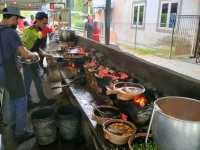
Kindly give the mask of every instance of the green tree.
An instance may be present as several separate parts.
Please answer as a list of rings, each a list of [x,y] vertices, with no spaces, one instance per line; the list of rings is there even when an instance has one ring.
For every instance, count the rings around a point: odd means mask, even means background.
[[[74,10],[77,11],[84,11],[84,0],[74,0]]]

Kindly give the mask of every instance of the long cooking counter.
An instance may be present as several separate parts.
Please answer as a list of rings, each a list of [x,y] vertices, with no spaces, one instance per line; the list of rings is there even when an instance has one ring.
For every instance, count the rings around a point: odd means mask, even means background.
[[[83,117],[82,126],[83,130],[83,134],[86,139],[87,144],[91,146],[92,144],[96,150],[116,150],[114,149],[123,150],[128,150],[128,145],[116,146],[108,142],[103,136],[103,131],[101,126],[97,125],[96,121],[92,119],[93,108],[92,104],[95,104],[96,106],[105,104],[108,105],[112,105],[112,104],[111,100],[107,97],[103,95],[101,96],[97,96],[91,92],[85,87],[80,85],[81,84],[73,84],[68,87],[69,88],[64,88],[64,91],[68,93],[69,99],[72,104],[72,105],[77,106],[82,109]],[[66,70],[62,70],[61,73],[64,83],[66,84],[70,83],[71,80],[69,79],[67,75]]]

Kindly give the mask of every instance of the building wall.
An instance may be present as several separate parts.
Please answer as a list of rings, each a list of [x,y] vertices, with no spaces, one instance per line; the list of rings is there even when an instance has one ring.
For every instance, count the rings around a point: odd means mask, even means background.
[[[137,0],[131,0],[133,1],[123,0],[119,0],[115,2],[113,13],[113,23],[114,29],[116,32],[118,41],[122,41],[133,45],[135,44],[135,36],[137,40],[136,43],[140,45],[145,46],[151,45],[153,47],[155,46],[157,41],[163,36],[168,36],[168,33],[161,32],[157,32],[157,25],[159,6],[159,0],[146,0],[145,16],[144,20],[145,24],[144,28],[139,28],[136,32],[136,28],[131,25],[132,11],[132,1],[137,2]],[[122,11],[117,11],[119,10],[124,10]],[[142,1],[140,0],[138,0],[138,1]]]
[[[125,42],[129,44],[134,45],[135,43],[135,36],[137,45],[145,46],[146,47],[159,48],[170,49],[171,43],[171,32],[164,32],[159,30],[157,26],[158,22],[159,14],[160,0],[118,0],[114,2],[113,13],[113,30],[116,32],[117,36],[117,40],[121,42]],[[131,26],[132,8],[132,2],[137,2],[140,1],[146,1],[146,7],[145,18],[144,22],[145,24],[144,28],[138,29],[136,32],[136,28],[135,28]],[[180,10],[179,14],[186,15],[198,15],[200,11],[200,0],[180,0]]]
[[[144,22],[145,24],[144,29],[139,29],[136,38],[137,36],[137,42],[135,42],[139,45],[150,47],[157,47],[158,44],[157,43],[159,40],[166,36],[169,36],[169,33],[163,32],[158,32],[157,29],[159,10],[159,0],[147,0],[146,3],[145,18]]]
[[[184,15],[200,15],[200,0],[183,0],[182,9],[182,10],[181,14]]]
[[[113,13],[112,21],[113,31],[115,31],[117,35],[117,39],[121,41],[133,42],[134,40],[134,30],[131,29],[131,11],[131,1],[129,0],[118,0],[114,2]]]

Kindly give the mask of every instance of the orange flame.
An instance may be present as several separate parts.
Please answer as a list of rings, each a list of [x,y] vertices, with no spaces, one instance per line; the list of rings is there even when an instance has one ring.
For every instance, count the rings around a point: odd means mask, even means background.
[[[134,97],[133,99],[134,103],[140,106],[140,107],[144,107],[146,105],[147,101],[147,100],[144,95],[142,95],[138,97]]]
[[[85,49],[81,47],[79,50],[80,55],[81,54],[85,54]]]
[[[73,62],[71,66],[73,68],[75,68],[75,64]]]

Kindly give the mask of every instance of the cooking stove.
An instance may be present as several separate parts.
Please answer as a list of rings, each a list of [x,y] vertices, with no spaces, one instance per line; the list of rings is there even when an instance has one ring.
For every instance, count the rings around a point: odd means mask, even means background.
[[[147,125],[150,118],[151,114],[153,110],[153,103],[158,97],[162,97],[163,96],[162,92],[161,92],[155,88],[146,88],[145,92],[143,95],[147,102],[144,107],[139,106],[131,100],[129,101],[125,101],[118,99],[116,95],[111,95],[110,97],[112,100],[114,105],[119,108],[121,112],[127,115],[129,120],[134,122],[137,126],[138,125],[142,127],[142,126]]]

